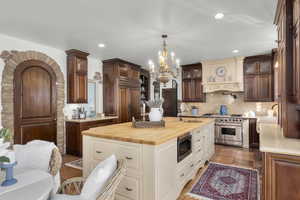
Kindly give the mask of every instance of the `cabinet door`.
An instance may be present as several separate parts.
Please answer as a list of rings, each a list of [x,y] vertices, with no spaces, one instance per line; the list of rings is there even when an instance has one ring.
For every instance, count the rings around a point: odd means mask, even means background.
[[[244,77],[244,100],[247,101],[256,101],[258,97],[257,92],[257,80],[256,75],[248,75]]]
[[[295,100],[299,105],[300,101],[300,38],[299,34],[300,24],[300,0],[294,0],[293,5],[293,14],[294,12],[293,19],[293,31],[294,29],[293,36],[293,75],[294,75],[293,79],[294,91],[295,96]]]
[[[259,73],[261,74],[270,73],[268,74],[272,73],[272,63],[271,59],[269,60],[264,60],[260,61],[259,66]]]
[[[205,94],[203,93],[203,89],[202,80],[198,78],[193,80],[194,84],[194,101],[200,102],[204,102],[205,100]]]
[[[87,89],[88,85],[88,62],[87,58],[88,54],[83,52],[80,52],[76,50],[70,50],[66,52],[68,56],[67,59],[67,83],[68,83],[67,87],[68,91],[67,102],[70,103],[87,103],[88,99]]]
[[[88,85],[87,75],[79,74],[78,73],[76,77],[75,75],[75,86],[77,89],[75,91],[75,102],[78,103],[87,103],[88,98],[87,95],[87,89]]]
[[[300,192],[299,188],[300,182],[300,157],[276,154],[266,153],[265,157],[265,161],[264,186],[264,194],[266,200],[300,200]]]
[[[134,117],[137,119],[140,119],[141,117],[140,99],[140,89],[136,88],[137,89],[134,88],[130,89],[130,102],[129,106],[130,110],[130,117],[129,121],[131,121],[131,118]]]
[[[254,61],[247,61],[249,62],[245,62],[244,67],[244,73],[247,74],[254,74],[258,73],[259,65],[259,63]]]
[[[182,81],[182,100],[185,101],[191,101],[192,97],[192,80],[190,79],[186,79]]]
[[[120,88],[119,91],[119,112],[118,117],[119,115],[119,121],[120,123],[124,122],[128,122],[130,119],[129,104],[130,106],[130,92],[128,88]]]
[[[272,75],[268,74],[264,74],[266,75],[258,75],[257,78],[257,100],[262,101],[272,101],[273,99],[273,92],[274,94],[272,80]]]

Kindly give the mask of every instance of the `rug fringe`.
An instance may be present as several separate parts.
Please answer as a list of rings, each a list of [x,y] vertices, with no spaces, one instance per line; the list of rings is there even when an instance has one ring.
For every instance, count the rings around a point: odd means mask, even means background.
[[[229,166],[239,168],[251,170],[257,171],[259,174],[259,170],[254,168],[247,167],[231,164],[226,164],[215,162],[209,162],[209,165],[211,163],[220,165],[225,166]]]

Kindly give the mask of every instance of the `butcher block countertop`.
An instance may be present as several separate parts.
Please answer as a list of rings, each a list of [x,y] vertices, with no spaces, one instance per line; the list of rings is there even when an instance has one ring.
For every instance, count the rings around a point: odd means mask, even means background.
[[[197,128],[204,126],[210,123],[214,123],[214,119],[205,118],[197,120],[201,122],[187,122],[181,121],[177,118],[168,118],[163,118],[166,122],[166,126],[163,128],[133,128],[131,122],[100,127],[90,129],[82,132],[83,135],[101,138],[121,141],[128,142],[143,144],[155,145],[159,145],[178,137]]]

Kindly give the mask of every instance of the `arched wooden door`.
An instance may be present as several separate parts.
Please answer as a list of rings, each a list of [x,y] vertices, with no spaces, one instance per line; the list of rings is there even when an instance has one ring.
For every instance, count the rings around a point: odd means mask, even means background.
[[[42,61],[33,60],[29,60],[18,65],[14,73],[14,142],[18,144],[23,144],[36,139],[50,141],[56,143],[57,128],[56,125],[56,85],[56,77],[51,67]]]

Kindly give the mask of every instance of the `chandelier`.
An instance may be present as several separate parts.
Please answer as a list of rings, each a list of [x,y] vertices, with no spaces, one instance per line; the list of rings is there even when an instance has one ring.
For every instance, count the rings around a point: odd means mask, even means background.
[[[166,39],[167,39],[167,35],[162,35],[163,41],[163,48],[162,50],[158,52],[158,63],[159,67],[157,68],[152,60],[149,60],[149,65],[151,77],[164,84],[164,87],[166,87],[166,83],[167,83],[173,78],[177,78],[179,74],[180,60],[177,58],[175,58],[175,54],[174,52],[168,53]]]

